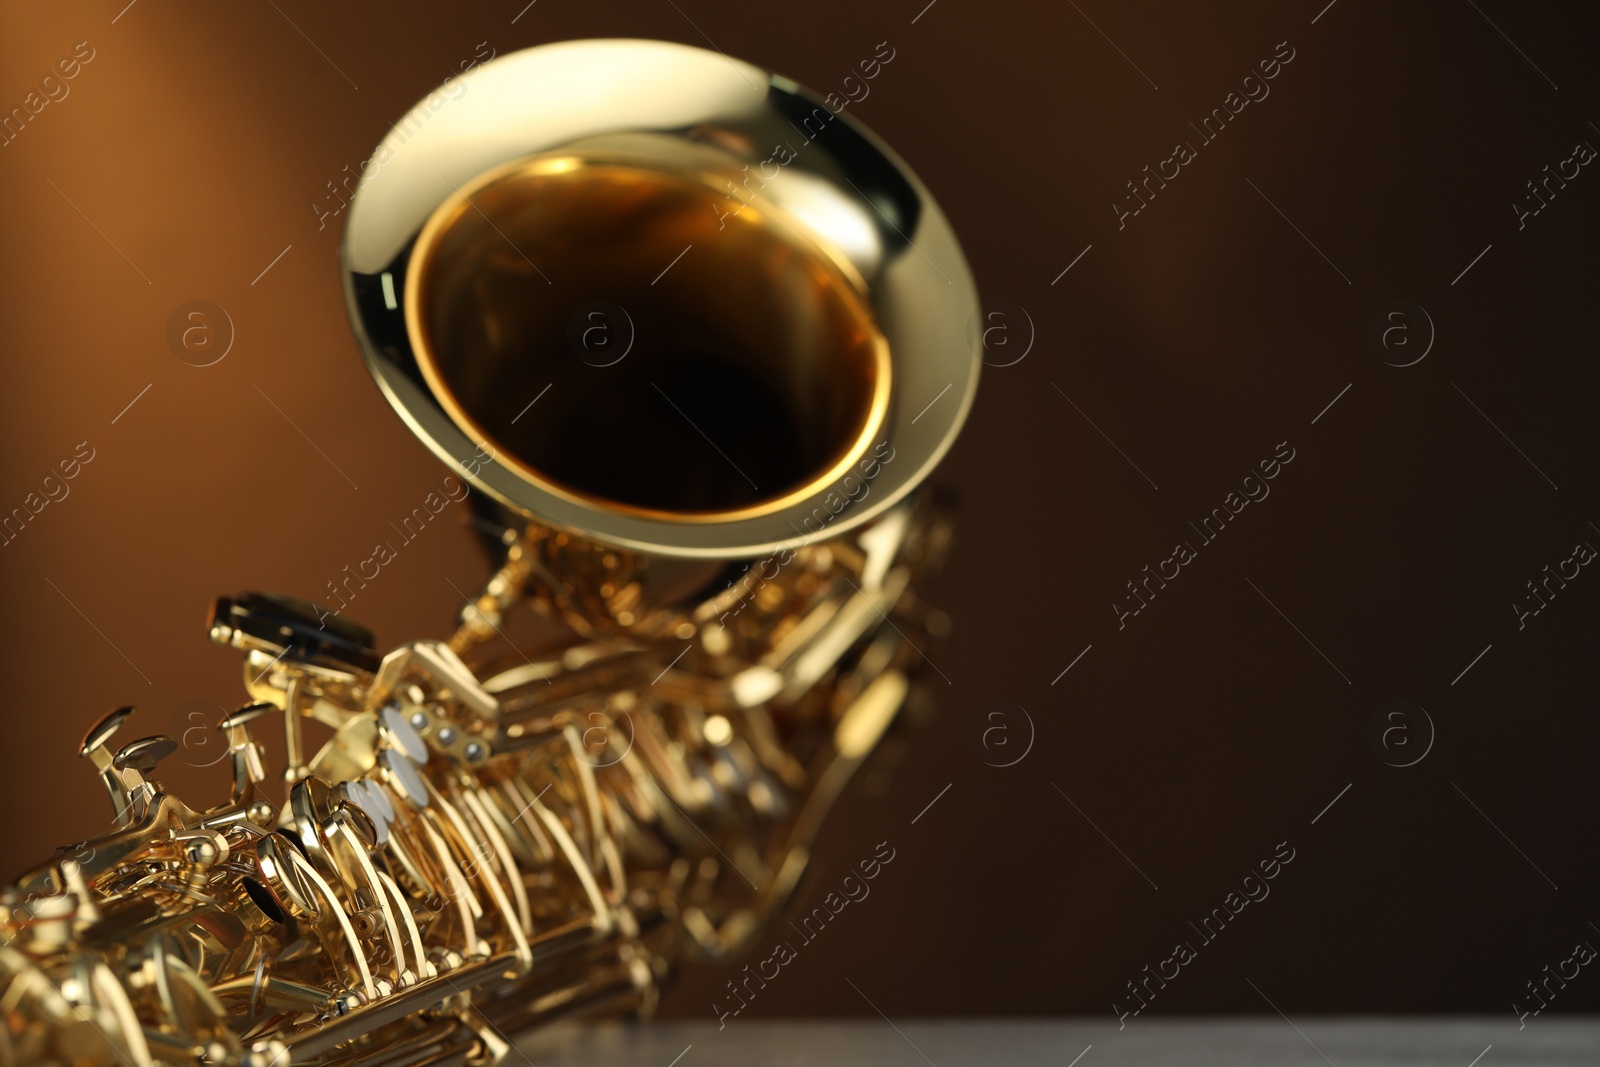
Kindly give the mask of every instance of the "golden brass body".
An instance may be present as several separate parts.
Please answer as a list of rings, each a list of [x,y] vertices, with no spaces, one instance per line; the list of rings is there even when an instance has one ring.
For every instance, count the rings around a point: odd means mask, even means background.
[[[178,746],[161,735],[121,744],[133,709],[117,709],[92,728],[81,747],[111,798],[115,827],[38,865],[0,895],[0,1063],[313,1065],[379,1067],[500,1063],[520,1030],[568,1013],[648,1010],[676,962],[739,952],[797,892],[822,815],[920,692],[917,678],[948,626],[912,589],[945,555],[949,524],[915,488],[949,446],[970,404],[978,365],[967,325],[977,306],[959,250],[926,190],[868,134],[786,81],[713,53],[656,43],[603,41],[538,48],[485,65],[420,135],[398,125],[384,146],[400,146],[351,204],[345,283],[362,348],[384,392],[425,443],[474,488],[480,524],[496,532],[497,568],[447,640],[410,642],[379,657],[363,630],[312,606],[247,594],[218,602],[211,638],[243,652],[248,703],[218,723],[231,782],[224,799],[194,807],[161,788],[157,765]],[[629,316],[629,348],[614,361],[572,345],[573,313],[597,298]],[[816,133],[758,187],[739,179],[795,119]],[[566,625],[560,641],[508,651],[502,635],[523,609]],[[268,803],[259,729],[285,730],[287,802]],[[561,90],[572,114],[541,103]]]

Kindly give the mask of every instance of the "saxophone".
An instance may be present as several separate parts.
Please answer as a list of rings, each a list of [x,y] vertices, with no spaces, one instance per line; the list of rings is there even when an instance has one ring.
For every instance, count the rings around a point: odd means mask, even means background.
[[[342,271],[352,320],[368,365],[389,402],[464,483],[494,571],[447,640],[419,640],[379,654],[372,633],[325,605],[249,592],[216,601],[209,636],[243,654],[247,702],[217,723],[232,781],[226,800],[196,808],[163,789],[156,773],[178,743],[166,735],[125,739],[133,708],[116,709],[91,728],[81,746],[113,804],[113,829],[58,853],[0,893],[0,1064],[420,1067],[501,1062],[517,1033],[565,1014],[648,1012],[676,963],[739,953],[795,894],[827,808],[900,717],[926,703],[921,678],[949,623],[913,592],[950,543],[947,511],[918,486],[950,446],[972,402],[979,363],[976,292],[950,226],[916,176],[829,97],[715,52],[656,42],[606,39],[538,47],[491,61],[411,110],[380,144],[349,207]],[[269,798],[261,730],[284,731],[283,804]],[[560,637],[516,644],[506,630],[539,619]]]

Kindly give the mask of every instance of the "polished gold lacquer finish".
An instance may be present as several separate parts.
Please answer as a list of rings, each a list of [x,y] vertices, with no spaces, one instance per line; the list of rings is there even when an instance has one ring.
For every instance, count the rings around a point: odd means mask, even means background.
[[[765,513],[803,498],[808,487],[837,483],[881,436],[889,397],[889,349],[861,295],[863,283],[770,211],[753,206],[729,218],[728,196],[707,178],[564,154],[519,162],[463,190],[429,220],[412,255],[407,322],[426,381],[460,427],[477,441],[495,444],[525,478],[580,503],[684,522],[719,522]],[[567,343],[572,311],[601,290],[639,326],[607,347],[632,346],[624,356],[596,347],[594,365],[573,358]],[[561,406],[537,419],[521,420],[527,381],[548,378]],[[561,265],[550,279],[519,251],[539,249]],[[682,251],[704,251],[663,269]]]
[[[420,133],[403,121],[351,207],[345,282],[361,346],[385,394],[426,444],[465,478],[498,567],[448,640],[411,642],[379,657],[370,634],[323,607],[251,593],[218,601],[210,636],[243,652],[249,702],[217,724],[233,779],[225,800],[195,808],[161,788],[157,765],[178,746],[164,735],[126,741],[140,718],[121,708],[93,727],[81,747],[111,798],[115,827],[29,871],[0,897],[0,1063],[473,1065],[501,1061],[519,1030],[571,1012],[648,1011],[675,962],[737,953],[797,892],[822,815],[920,691],[915,679],[947,627],[911,588],[944,555],[948,525],[915,488],[953,440],[975,388],[971,281],[947,225],[924,188],[868,134],[786,81],[709,52],[647,42],[603,41],[539,48],[485,65]],[[504,634],[525,609],[565,625],[565,638],[508,651]],[[286,803],[268,802],[259,730],[284,730]]]

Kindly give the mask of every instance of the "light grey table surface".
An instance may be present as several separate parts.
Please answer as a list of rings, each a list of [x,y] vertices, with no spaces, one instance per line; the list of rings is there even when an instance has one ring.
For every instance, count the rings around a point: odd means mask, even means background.
[[[1531,1018],[1522,1031],[1509,1013],[1505,1017],[1375,1018],[1297,1018],[1291,1023],[1280,1017],[1167,1020],[1142,1020],[1119,1032],[1114,1023],[1095,1020],[865,1020],[777,1022],[732,1021],[720,1032],[715,1022],[565,1023],[523,1038],[507,1060],[508,1067],[718,1067],[722,1065],[944,1067],[975,1065],[1075,1067],[1221,1067],[1423,1067],[1559,1067],[1600,1065],[1600,1019]]]

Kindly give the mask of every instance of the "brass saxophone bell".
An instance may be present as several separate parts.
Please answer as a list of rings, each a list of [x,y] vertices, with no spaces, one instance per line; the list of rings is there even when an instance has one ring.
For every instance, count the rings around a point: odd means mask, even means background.
[[[391,131],[350,206],[343,262],[350,311],[370,367],[392,404],[428,446],[506,510],[568,536],[649,557],[748,560],[849,531],[883,514],[912,491],[950,447],[972,403],[981,359],[967,328],[979,306],[970,273],[947,220],[914,174],[856,121],[788,80],[713,52],[650,40],[597,40],[545,46],[501,58],[468,74],[456,99]]]

